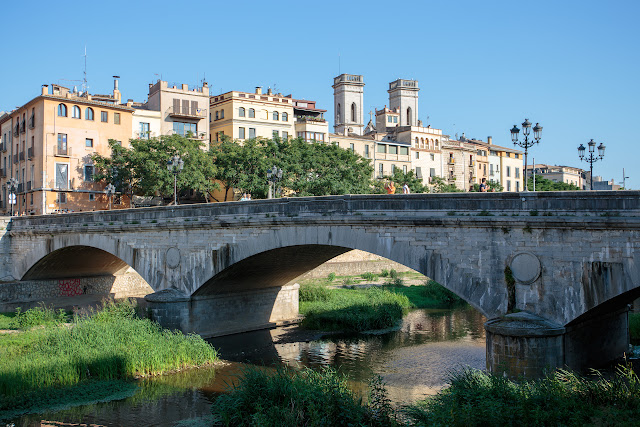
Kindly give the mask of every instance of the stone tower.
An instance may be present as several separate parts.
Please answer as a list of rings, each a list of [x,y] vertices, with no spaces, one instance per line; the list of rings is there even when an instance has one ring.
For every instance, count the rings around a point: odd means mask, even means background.
[[[335,121],[334,130],[336,134],[354,133],[358,135],[362,135],[364,126],[363,99],[363,92],[364,84],[362,75],[342,74],[334,78],[334,103]]]
[[[411,80],[399,79],[389,84],[389,95],[390,109],[398,108],[400,112],[400,126],[418,126],[418,93],[419,89],[417,80]]]

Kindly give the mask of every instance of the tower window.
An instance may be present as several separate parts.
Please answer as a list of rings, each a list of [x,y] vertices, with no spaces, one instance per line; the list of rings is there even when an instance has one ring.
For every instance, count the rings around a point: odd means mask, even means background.
[[[356,120],[357,115],[356,108],[356,104],[354,103],[352,103],[351,108],[351,121],[355,123],[357,122],[357,118]]]
[[[336,122],[339,123],[340,123],[341,119],[341,107],[339,103],[337,104],[336,113]]]
[[[407,125],[411,126],[412,124],[411,115],[412,117],[412,111],[410,107],[408,107],[407,110]]]
[[[255,109],[251,108],[250,110],[249,108],[249,118],[255,118]]]

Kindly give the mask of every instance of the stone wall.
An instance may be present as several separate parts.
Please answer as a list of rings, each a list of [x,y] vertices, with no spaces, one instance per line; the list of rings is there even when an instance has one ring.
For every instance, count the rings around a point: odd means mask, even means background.
[[[399,272],[416,271],[412,269],[396,262],[387,259],[380,256],[359,250],[353,250],[338,256],[328,261],[316,268],[297,278],[296,281],[311,279],[325,278],[331,273],[338,275],[357,275],[369,272],[378,274],[385,270],[395,270]]]

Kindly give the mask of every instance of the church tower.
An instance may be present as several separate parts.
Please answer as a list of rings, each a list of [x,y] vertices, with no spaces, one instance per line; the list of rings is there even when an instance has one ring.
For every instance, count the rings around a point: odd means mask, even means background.
[[[417,80],[411,80],[399,79],[389,84],[389,95],[390,109],[399,109],[400,115],[400,126],[418,126],[418,93],[419,89]]]
[[[362,75],[342,74],[334,78],[334,110],[335,114],[334,127],[334,132],[337,134],[353,133],[359,135],[363,135],[364,122],[363,101],[363,93],[364,83]]]

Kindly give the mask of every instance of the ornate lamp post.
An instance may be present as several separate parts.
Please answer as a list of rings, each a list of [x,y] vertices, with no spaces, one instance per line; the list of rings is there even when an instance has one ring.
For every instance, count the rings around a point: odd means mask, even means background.
[[[595,149],[596,143],[592,138],[588,143],[589,151],[588,156],[585,156],[585,147],[581,143],[578,149],[580,160],[583,160],[590,164],[590,190],[593,190],[593,163],[603,159],[605,150],[606,147],[601,143],[597,148],[598,150],[598,155],[595,155]]]
[[[10,215],[13,216],[13,207],[15,203],[16,205],[17,200],[16,193],[15,195],[14,191],[18,186],[18,182],[16,178],[12,177],[8,180],[7,184],[9,188],[9,203],[11,206],[11,211]]]
[[[523,131],[524,141],[519,141],[518,136],[520,129],[518,129],[516,125],[511,129],[511,133],[513,144],[524,148],[525,157],[524,180],[524,191],[528,191],[527,180],[527,164],[528,149],[534,145],[539,143],[541,137],[540,135],[542,128],[537,122],[533,129],[533,138],[529,139],[531,128],[531,123],[526,118],[522,125]]]
[[[168,170],[174,174],[174,205],[177,205],[177,177],[179,173],[183,170],[184,166],[184,162],[179,155],[176,155],[167,162],[167,166]]]
[[[111,210],[112,202],[112,198],[115,193],[116,188],[112,185],[114,184],[109,183],[105,188],[105,192],[107,196],[108,200],[109,210]]]
[[[272,197],[272,186],[273,188],[273,193],[276,194],[276,183],[282,179],[283,170],[275,166],[267,170],[267,176],[269,183],[269,191],[268,198],[271,199]]]

